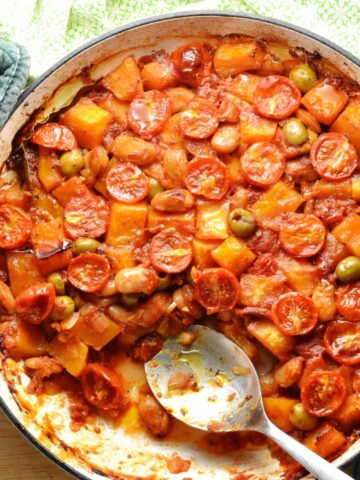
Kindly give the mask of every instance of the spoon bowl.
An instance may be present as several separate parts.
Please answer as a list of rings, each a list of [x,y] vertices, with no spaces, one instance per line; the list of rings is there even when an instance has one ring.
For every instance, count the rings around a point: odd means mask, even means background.
[[[228,338],[212,329],[201,325],[192,325],[187,332],[192,341],[185,345],[180,336],[167,339],[160,352],[145,364],[145,370],[150,387],[158,400],[168,412],[178,419],[195,428],[215,432],[226,432],[248,430],[256,431],[266,435],[276,442],[319,480],[351,480],[350,477],[282,431],[269,420],[264,410],[258,375],[252,362],[243,350]]]

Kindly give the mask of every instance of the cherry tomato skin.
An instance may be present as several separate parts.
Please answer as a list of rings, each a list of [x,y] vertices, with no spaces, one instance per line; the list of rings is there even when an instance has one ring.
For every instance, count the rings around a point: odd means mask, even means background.
[[[267,187],[272,185],[278,181],[284,173],[286,164],[285,162],[285,158],[277,146],[269,142],[264,141],[262,142],[255,143],[248,148],[241,157],[240,162],[242,172],[249,183],[255,186],[262,187]]]
[[[324,335],[324,343],[327,353],[335,360],[340,363],[347,365],[354,365],[360,363],[360,327],[359,323],[338,320],[329,324]]]
[[[195,87],[199,86],[202,82],[205,76],[209,74],[210,72],[212,62],[210,54],[202,44],[198,42],[193,42],[180,47],[172,52],[170,57],[173,67],[173,72],[176,79],[181,82],[189,85]]]
[[[355,146],[351,144],[346,136],[338,133],[330,133],[332,132],[320,135],[313,145],[310,152],[310,160],[315,171],[322,177],[330,181],[340,181],[350,177],[357,167],[358,161],[358,155]]]
[[[137,134],[144,137],[150,137],[160,133],[168,119],[172,116],[172,106],[171,101],[168,95],[162,92],[154,90],[150,90],[135,98],[130,104],[127,115],[129,124],[133,131]]]
[[[125,203],[135,203],[141,200],[147,196],[149,191],[149,183],[147,177],[140,168],[133,164],[128,162],[122,162],[113,166],[108,173],[106,180],[107,191],[113,199]]]
[[[272,75],[263,78],[259,83],[256,88],[254,96],[255,100],[254,102],[257,112],[261,115],[268,118],[279,120],[285,119],[297,110],[300,105],[301,95],[300,91],[293,82],[285,77],[277,75]]]
[[[337,371],[314,371],[305,381],[301,390],[301,399],[307,411],[313,415],[319,417],[323,417],[328,416],[334,413],[341,407],[345,400],[347,393],[347,387],[344,379]]]
[[[12,249],[20,247],[24,245],[30,237],[32,226],[32,222],[30,218],[21,208],[13,206],[9,204],[0,205],[0,248],[8,249]]]
[[[100,364],[92,363],[87,365],[82,374],[81,379],[81,384],[83,393],[87,401],[92,405],[103,410],[109,410],[120,409],[122,410],[128,406],[128,399],[125,397],[123,387],[120,378],[115,372]]]
[[[110,214],[109,206],[103,198],[92,194],[74,197],[65,205],[64,214],[64,228],[67,235],[72,239],[76,239],[82,237],[96,238],[102,236],[106,231],[108,226]]]
[[[282,246],[287,252],[294,256],[303,258],[312,256],[318,253],[323,247],[325,241],[326,229],[324,225],[316,216],[311,214],[293,213],[285,218],[281,225],[279,238]]]
[[[55,123],[47,123],[37,128],[31,139],[32,142],[47,148],[63,151],[67,151],[75,149],[78,145],[75,137],[71,130],[66,126]]]
[[[339,313],[347,320],[351,322],[355,322],[360,321],[360,284],[356,284],[354,285],[348,285],[345,287],[341,287],[337,289],[336,296],[336,306]]]
[[[274,322],[283,333],[290,336],[303,335],[307,334],[313,330],[317,324],[318,320],[318,312],[313,302],[309,297],[297,292],[283,293],[272,306],[272,317]]]
[[[15,304],[17,313],[30,323],[35,324],[40,324],[51,312],[55,302],[56,292],[52,283],[43,283],[30,286],[23,291],[16,297]]]
[[[192,99],[187,105],[185,110],[181,113],[180,122],[180,126],[182,134],[190,138],[197,140],[205,139],[214,134],[218,127],[219,123],[219,112],[216,106],[204,97],[199,96]]]
[[[164,231],[159,233],[153,237],[150,247],[149,255],[151,263],[156,270],[167,273],[178,273],[184,271],[191,263],[193,254],[192,247],[192,240],[176,232],[168,232]]]
[[[195,195],[200,195],[206,198],[214,200],[223,198],[226,194],[230,186],[230,178],[227,166],[215,157],[210,157],[200,156],[198,157],[194,157],[187,165],[185,171],[184,182],[189,191]]]
[[[214,314],[214,313],[232,310],[235,306],[237,302],[239,294],[239,284],[234,274],[223,268],[211,268],[201,272],[197,278],[196,282],[194,295],[198,301],[206,310],[208,315]]]
[[[70,282],[73,286],[85,292],[91,293],[102,289],[110,278],[111,269],[108,260],[102,255],[94,253],[84,253],[72,259],[68,266],[67,275]]]

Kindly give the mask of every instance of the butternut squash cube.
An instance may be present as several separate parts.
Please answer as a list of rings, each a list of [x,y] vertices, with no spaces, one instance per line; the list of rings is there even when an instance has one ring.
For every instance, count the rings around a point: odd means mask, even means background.
[[[256,257],[256,256],[247,246],[244,241],[241,240],[234,237],[229,237],[223,241],[220,245],[211,252],[211,255],[220,266],[229,270],[236,276],[238,276],[248,268],[252,264]]]
[[[37,259],[38,268],[41,274],[45,277],[54,272],[57,272],[66,269],[69,264],[73,254],[73,248],[67,248],[67,249],[43,259]]]
[[[331,126],[330,131],[340,133],[346,135],[356,148],[360,151],[360,99],[357,99],[348,104],[348,105]]]
[[[334,318],[336,310],[335,295],[335,288],[333,284],[329,280],[323,279],[320,280],[315,289],[312,296],[312,299],[316,308],[318,312],[320,322],[326,322],[330,321]]]
[[[333,236],[339,241],[345,244],[348,249],[356,256],[360,256],[360,216],[355,213],[351,213],[337,226],[332,230]]]
[[[38,177],[43,187],[47,192],[51,192],[51,191],[60,185],[64,178],[64,177],[61,173],[59,165],[59,160],[55,152],[44,148],[39,148],[38,165]]]
[[[196,218],[196,237],[203,240],[223,240],[229,236],[228,225],[229,204],[226,202],[208,202],[206,203],[198,204],[196,210],[197,213]]]
[[[63,227],[63,223],[61,219],[57,218],[56,219],[50,220],[46,222],[41,222],[34,224],[31,233],[31,242],[33,246],[35,254],[39,258],[49,255],[62,247],[63,243],[64,236]]]
[[[291,408],[299,402],[297,399],[282,397],[264,397],[263,401],[266,412],[271,421],[275,423],[279,428],[288,433],[292,431],[295,427],[289,419],[290,412]]]
[[[12,358],[18,360],[46,354],[47,352],[48,345],[43,332],[39,326],[33,325],[19,319],[16,319],[6,326],[4,336],[4,345],[6,350]]]
[[[70,374],[75,377],[79,377],[86,366],[88,354],[88,346],[77,337],[71,333],[67,334],[68,335],[63,334],[54,338],[50,344],[50,354],[55,357]]]
[[[259,306],[265,306],[270,307],[274,300],[282,293],[286,292],[285,279],[279,275],[270,276],[249,274],[243,274],[240,279],[240,287],[239,302],[244,305],[256,307]]]
[[[25,289],[30,286],[35,284],[44,282],[45,280],[39,269],[36,257],[32,252],[26,252],[6,251],[6,257],[7,265],[10,281],[11,290],[15,297]]]
[[[271,219],[283,213],[296,211],[303,201],[302,197],[298,192],[287,185],[283,182],[279,181],[272,187],[253,205],[252,210],[257,218],[266,218]]]
[[[339,90],[329,83],[322,81],[314,85],[302,98],[301,102],[312,115],[321,123],[327,125],[331,125],[346,105],[349,97],[343,90]]]
[[[277,126],[277,122],[269,119],[264,118],[259,115],[255,113],[254,109],[250,106],[241,109],[240,116],[240,138],[242,142],[246,144],[250,144],[262,141],[271,141],[274,137],[276,132]]]
[[[211,253],[215,248],[219,246],[220,242],[216,241],[208,240],[209,241],[201,240],[195,238],[193,241],[193,260],[196,267],[201,268],[205,268],[212,267],[216,266],[216,262],[212,256]]]
[[[324,422],[316,429],[305,437],[304,444],[306,447],[312,450],[319,455],[324,458],[326,458],[335,453],[346,443],[346,439],[345,435],[326,422]]]
[[[145,202],[139,202],[141,203],[131,205],[113,201],[111,205],[109,226],[106,237],[106,243],[113,247],[118,247],[125,246],[133,242],[141,236],[143,235],[147,216],[147,206]]]
[[[276,255],[276,260],[280,269],[285,276],[288,284],[291,288],[310,297],[313,293],[319,280],[319,274],[318,269],[307,260],[296,259],[282,252]]]
[[[143,87],[139,68],[133,56],[129,56],[123,60],[121,64],[103,78],[102,85],[113,93],[120,101],[130,101],[137,95],[143,93]]]
[[[254,102],[254,96],[255,90],[261,79],[261,77],[252,74],[244,73],[235,77],[231,83],[229,89],[232,92],[236,94],[236,96],[247,102],[251,104]]]
[[[77,140],[80,147],[89,149],[90,150],[101,145],[107,128],[112,118],[112,114],[105,109],[101,108],[88,98],[82,98],[72,107],[68,109],[65,113],[61,115],[61,122],[72,130]]]
[[[257,69],[260,67],[264,57],[264,53],[262,47],[255,41],[245,41],[241,43],[232,43],[220,45],[215,52],[213,62],[215,71],[218,75],[225,76],[235,75],[244,72],[244,71]]]
[[[152,207],[149,207],[147,223],[147,227],[151,233],[155,233],[166,230],[171,229],[175,229],[181,232],[192,235],[195,233],[195,210],[191,209],[184,213],[176,213],[162,212],[158,211]]]
[[[255,322],[250,323],[247,328],[250,333],[266,348],[281,360],[288,360],[290,357],[295,344],[295,339],[282,333],[272,321],[268,320],[260,320]]]
[[[79,319],[71,330],[74,334],[88,346],[92,347],[96,350],[100,350],[121,332],[121,327],[111,320],[100,310],[92,306],[85,306],[80,313],[80,317]]]
[[[71,200],[73,196],[78,195],[83,196],[89,193],[89,191],[85,184],[84,178],[75,176],[63,183],[57,188],[52,192],[53,195],[64,208],[67,202]]]
[[[124,268],[131,268],[136,266],[136,263],[134,259],[133,254],[134,247],[130,245],[123,246],[119,247],[113,247],[106,245],[104,247],[104,252],[110,260],[112,269],[116,272]]]

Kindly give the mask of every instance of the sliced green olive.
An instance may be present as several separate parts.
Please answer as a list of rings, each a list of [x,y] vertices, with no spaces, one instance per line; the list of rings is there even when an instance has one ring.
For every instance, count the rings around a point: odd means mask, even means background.
[[[256,224],[254,215],[250,212],[242,208],[238,208],[230,212],[228,220],[230,228],[234,234],[242,238],[246,238],[255,232],[256,228]]]
[[[127,294],[121,293],[120,296],[120,301],[123,306],[127,308],[132,308],[137,306],[139,302],[139,295],[137,294]]]
[[[64,153],[60,156],[60,164],[61,170],[66,176],[71,177],[75,175],[83,168],[84,164],[84,159],[82,153],[80,149],[75,149]]]
[[[349,256],[340,261],[337,266],[335,272],[337,277],[341,282],[345,283],[355,281],[360,279],[360,258],[353,256]]]
[[[149,177],[148,181],[149,185],[149,190],[148,197],[151,201],[155,196],[155,195],[164,191],[163,187],[160,184],[156,179]]]
[[[158,273],[159,282],[158,287],[157,285],[156,291],[161,291],[165,290],[170,286],[171,282],[171,277],[169,274],[161,273],[159,275]]]
[[[70,317],[74,313],[75,309],[75,304],[72,298],[68,296],[62,295],[64,296],[58,296],[55,300],[55,304],[51,313],[51,318],[56,321],[61,321],[66,319]]]
[[[96,252],[99,247],[102,246],[100,242],[94,239],[90,238],[79,238],[74,242],[73,246],[77,254],[88,252]]]
[[[308,92],[313,86],[317,80],[316,72],[307,64],[299,64],[290,71],[289,77],[303,93]]]
[[[60,273],[58,272],[54,272],[47,277],[47,281],[53,284],[55,290],[58,295],[64,295],[65,293],[65,284],[63,279]]]
[[[298,146],[304,143],[308,140],[308,130],[300,120],[294,117],[287,120],[283,128],[283,132],[285,136],[287,143],[292,146]]]
[[[291,407],[289,415],[290,420],[297,429],[305,431],[311,431],[316,427],[318,423],[318,419],[307,412],[304,407],[303,403],[298,403]]]

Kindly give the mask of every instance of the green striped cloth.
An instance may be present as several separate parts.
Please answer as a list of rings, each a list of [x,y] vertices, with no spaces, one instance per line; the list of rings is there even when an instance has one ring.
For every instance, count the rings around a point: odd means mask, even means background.
[[[1,0],[0,15],[0,38],[17,42],[25,46],[28,50],[32,59],[31,76],[36,77],[67,53],[94,37],[129,21],[163,13],[185,10],[205,9],[231,10],[262,15],[281,19],[309,29],[335,42],[360,57],[359,27],[360,23],[360,0],[213,0],[197,2],[193,0]]]

